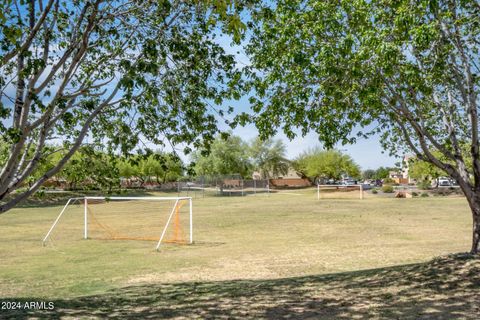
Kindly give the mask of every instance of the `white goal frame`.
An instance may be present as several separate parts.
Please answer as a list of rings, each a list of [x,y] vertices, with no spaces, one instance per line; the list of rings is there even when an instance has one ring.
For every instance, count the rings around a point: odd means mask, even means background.
[[[341,187],[345,188],[352,187],[359,187],[359,199],[362,200],[364,199],[363,194],[363,188],[362,184],[348,185],[331,185],[325,184],[323,185],[317,184],[317,200],[321,200],[320,195],[320,188],[323,187]]]
[[[84,230],[83,239],[88,239],[88,200],[136,200],[159,201],[175,201],[175,202],[160,236],[155,249],[158,251],[161,245],[171,220],[179,201],[185,200],[189,200],[189,244],[193,244],[193,206],[192,197],[127,197],[115,196],[111,197],[91,196],[89,197],[84,197],[70,198],[65,205],[53,223],[46,235],[42,241],[43,246],[45,246],[47,240],[69,205],[76,201],[83,201],[84,209]]]

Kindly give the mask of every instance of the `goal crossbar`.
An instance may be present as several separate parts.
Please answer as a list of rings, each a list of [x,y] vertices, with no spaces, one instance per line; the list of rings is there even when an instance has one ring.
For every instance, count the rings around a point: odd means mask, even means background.
[[[175,201],[175,203],[171,210],[166,223],[159,238],[156,248],[157,252],[159,250],[166,233],[167,229],[174,214],[179,210],[181,206],[179,206],[180,201],[189,201],[189,244],[193,244],[193,208],[192,197],[125,197],[115,196],[111,197],[95,196],[88,196],[86,197],[79,197],[69,198],[66,204],[65,204],[42,241],[43,246],[45,246],[46,242],[68,207],[70,205],[78,201],[83,201],[84,207],[84,239],[88,239],[88,200],[102,200],[106,201],[113,200],[136,200],[159,201]]]

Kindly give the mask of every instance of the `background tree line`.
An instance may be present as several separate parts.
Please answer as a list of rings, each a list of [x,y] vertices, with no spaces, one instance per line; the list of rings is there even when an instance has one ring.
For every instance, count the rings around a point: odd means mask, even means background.
[[[228,134],[216,136],[209,150],[201,149],[195,150],[190,158],[190,162],[186,163],[174,153],[160,151],[134,154],[128,157],[122,155],[109,153],[98,146],[86,145],[79,149],[56,175],[46,182],[45,186],[61,186],[68,189],[99,189],[110,192],[121,187],[143,187],[148,184],[161,184],[177,181],[181,178],[192,179],[196,176],[240,175],[244,179],[251,179],[255,171],[263,179],[277,178],[288,174],[290,169],[301,177],[310,179],[313,183],[320,178],[340,180],[344,175],[356,178],[361,178],[360,168],[350,156],[343,154],[337,150],[323,150],[319,148],[308,150],[294,159],[288,159],[286,145],[280,140],[271,139],[263,140],[258,137],[250,141],[245,141],[239,136]],[[58,146],[53,145],[48,147],[51,154],[42,159],[38,169],[34,171],[26,181],[26,187],[37,181],[40,175],[54,166],[63,155]],[[5,157],[7,152],[5,145],[0,143],[0,157]]]
[[[192,159],[195,164],[195,172],[199,175],[218,175],[239,174],[244,178],[251,178],[254,171],[258,173],[264,179],[269,179],[287,175],[290,169],[295,172],[301,177],[310,179],[313,183],[319,178],[340,180],[344,175],[360,179],[361,173],[360,168],[350,156],[343,154],[337,150],[325,150],[317,148],[304,152],[294,159],[287,159],[286,145],[280,140],[276,140],[271,138],[264,140],[258,137],[249,142],[245,142],[240,137],[232,135],[225,138],[218,136],[211,146],[211,151],[208,155],[200,151],[195,152]]]
[[[71,190],[84,189],[99,189],[107,192],[111,192],[117,190],[121,187],[127,187],[135,185],[142,187],[147,183],[154,182],[159,184],[167,182],[176,181],[184,172],[184,165],[180,158],[173,153],[159,152],[151,152],[147,154],[138,154],[128,157],[112,154],[105,151],[100,148],[87,145],[79,149],[55,176],[45,182],[44,186],[49,187],[60,187]],[[61,152],[52,152],[57,148],[54,146],[50,146],[52,153],[48,156],[42,159],[39,168],[32,173],[28,178],[24,187],[30,187],[45,171],[53,167],[58,160],[58,158],[63,156]]]

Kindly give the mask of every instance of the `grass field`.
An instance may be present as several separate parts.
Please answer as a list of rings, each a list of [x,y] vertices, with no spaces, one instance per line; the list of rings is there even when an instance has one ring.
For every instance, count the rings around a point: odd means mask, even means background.
[[[451,318],[457,316],[474,319],[479,313],[480,261],[466,255],[444,256],[451,253],[468,251],[470,243],[470,215],[465,200],[460,198],[384,199],[371,197],[364,200],[315,200],[313,191],[242,197],[194,198],[194,246],[167,246],[160,252],[154,252],[154,242],[82,240],[82,220],[65,228],[64,238],[60,233],[53,242],[42,248],[41,240],[59,211],[61,206],[18,208],[0,216],[0,301],[54,301],[56,309],[48,314],[52,317],[147,318],[169,317],[188,318],[229,317],[238,318],[326,317],[339,318],[344,317]],[[39,311],[8,312],[0,309],[0,317],[37,316],[48,315]],[[137,219],[133,209],[117,218],[127,225]]]

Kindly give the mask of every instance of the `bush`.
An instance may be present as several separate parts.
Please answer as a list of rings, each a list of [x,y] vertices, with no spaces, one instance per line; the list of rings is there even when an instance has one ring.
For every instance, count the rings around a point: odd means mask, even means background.
[[[421,181],[417,183],[417,187],[422,190],[427,190],[431,188],[431,182],[427,180],[423,180],[425,181]]]
[[[421,197],[429,197],[429,194],[425,192],[424,191],[421,195]]]
[[[418,196],[418,193],[416,192],[412,192],[412,196],[414,197]]]
[[[377,189],[372,189],[371,193],[372,191],[372,194],[377,194],[378,193]]]
[[[42,189],[38,189],[40,190],[36,190],[38,191],[34,193],[34,197],[39,198],[37,199],[41,199],[45,198],[46,194],[44,190]]]
[[[390,178],[387,178],[383,179],[383,184],[392,184],[396,182],[392,179]]]
[[[382,187],[382,191],[385,193],[393,193],[394,191],[394,190],[393,186],[389,185],[385,185],[383,186]]]

